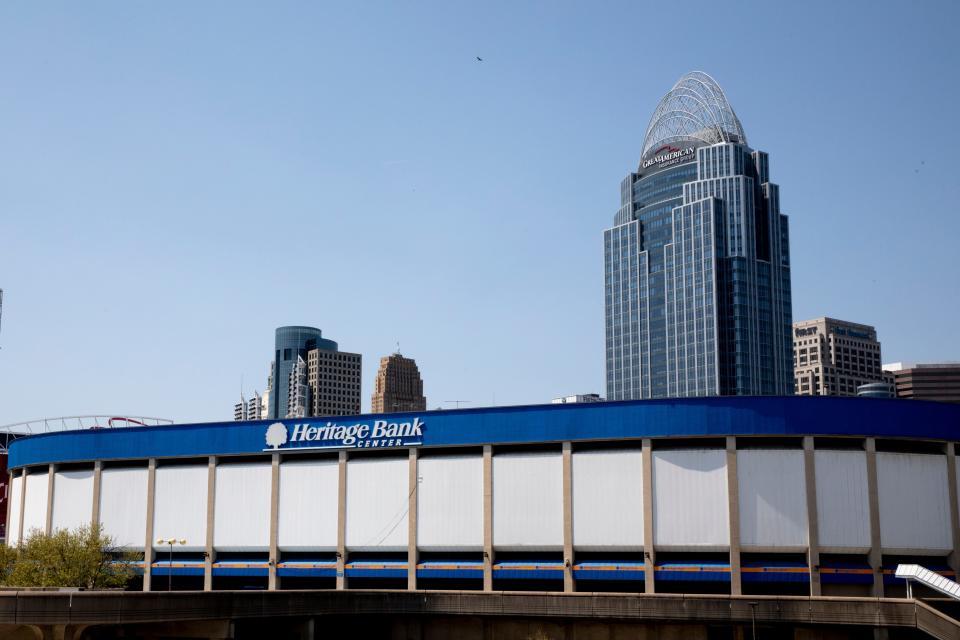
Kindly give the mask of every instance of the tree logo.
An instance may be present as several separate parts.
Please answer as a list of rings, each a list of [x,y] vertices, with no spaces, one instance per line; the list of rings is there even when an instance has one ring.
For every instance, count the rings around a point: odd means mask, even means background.
[[[266,444],[276,450],[288,442],[288,438],[287,429],[285,425],[279,421],[270,425],[266,432]]]

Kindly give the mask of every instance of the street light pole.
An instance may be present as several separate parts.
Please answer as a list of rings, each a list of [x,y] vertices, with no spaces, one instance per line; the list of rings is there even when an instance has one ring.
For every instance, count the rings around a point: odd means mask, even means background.
[[[168,591],[172,591],[172,561],[173,547],[175,544],[186,545],[187,541],[184,539],[179,539],[173,538],[165,539],[161,538],[156,541],[160,545],[167,544],[169,549],[168,556]]]

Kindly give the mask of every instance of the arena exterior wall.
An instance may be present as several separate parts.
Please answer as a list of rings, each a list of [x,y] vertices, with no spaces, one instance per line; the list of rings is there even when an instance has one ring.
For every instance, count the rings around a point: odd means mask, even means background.
[[[99,520],[118,543],[144,551],[144,589],[164,588],[172,575],[179,588],[335,588],[362,587],[672,592],[875,595],[899,593],[891,570],[906,557],[951,576],[957,575],[960,541],[956,440],[960,437],[960,406],[904,400],[800,397],[738,397],[515,407],[256,422],[199,424],[60,432],[18,439],[10,446],[9,540],[16,545],[32,530],[50,531]],[[171,550],[157,538],[186,539]]]

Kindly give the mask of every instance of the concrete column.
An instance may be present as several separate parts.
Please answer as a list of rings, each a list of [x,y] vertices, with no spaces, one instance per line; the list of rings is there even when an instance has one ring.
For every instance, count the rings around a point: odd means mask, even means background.
[[[563,504],[563,532],[564,592],[573,592],[575,588],[573,569],[574,556],[573,543],[573,511],[572,484],[573,480],[572,463],[572,442],[563,442],[562,447],[562,482]]]
[[[948,494],[950,505],[950,512],[953,550],[948,559],[949,566],[955,572],[955,576],[960,576],[960,506],[958,506],[957,471],[957,463],[955,445],[952,441],[946,444]]]
[[[213,587],[214,539],[215,513],[216,474],[217,458],[211,455],[208,459],[207,498],[207,519],[204,568],[204,591],[211,591]]]
[[[150,591],[152,587],[151,583],[152,575],[152,565],[154,558],[154,539],[156,476],[157,461],[155,457],[148,460],[147,512],[146,517],[144,557],[143,591]],[[168,570],[172,570],[171,566]]]
[[[6,523],[6,528],[4,534],[4,543],[9,546],[16,542],[9,540],[9,532],[11,520],[12,504],[12,492],[14,473],[8,470],[7,487],[6,493],[7,497],[7,506],[6,517],[4,521]]]
[[[867,438],[866,443],[866,458],[868,497],[870,518],[871,544],[869,555],[869,563],[873,572],[874,582],[872,595],[876,597],[883,597],[884,590],[883,581],[883,576],[881,572],[882,562],[882,544],[880,528],[878,484],[876,457],[876,442],[874,438]]]
[[[23,530],[27,477],[27,469],[23,468],[21,471],[21,484],[20,505],[18,527],[18,546],[21,544],[24,538],[24,534]]]
[[[93,487],[93,498],[91,523],[94,527],[100,525],[100,507],[101,497],[102,475],[102,462],[98,460],[94,464]]]
[[[49,536],[52,532],[53,506],[54,496],[55,498],[54,488],[56,468],[56,464],[50,463],[48,467],[48,484],[46,508],[45,521],[45,533]]]
[[[345,543],[347,507],[347,463],[348,457],[346,451],[340,451],[338,461],[339,466],[338,499],[338,534],[336,568],[336,589],[341,590],[346,589],[345,563],[346,557],[346,547]]]
[[[729,528],[730,546],[730,565],[731,595],[742,595],[740,541],[739,488],[737,466],[737,448],[735,436],[727,436],[726,441],[726,451],[728,498]]]
[[[652,439],[642,439],[641,471],[642,475],[642,499],[644,538],[643,542],[644,556],[644,584],[646,593],[655,593],[655,563],[656,559],[654,539],[653,478]]]
[[[410,448],[409,453],[409,467],[408,480],[409,492],[408,515],[408,577],[407,586],[408,590],[417,590],[417,577],[416,572],[418,560],[417,539],[418,494],[419,481],[418,470],[418,452],[417,448]]]
[[[277,564],[279,560],[278,541],[279,492],[280,486],[280,453],[273,453],[271,457],[271,494],[268,572],[268,590],[278,590],[279,582],[277,574]]]
[[[805,485],[808,529],[808,565],[810,573],[810,596],[821,596],[819,564],[819,537],[816,486],[814,438],[806,435],[803,439]]]
[[[482,466],[483,476],[483,591],[493,591],[493,476],[492,445],[483,445],[483,462]]]

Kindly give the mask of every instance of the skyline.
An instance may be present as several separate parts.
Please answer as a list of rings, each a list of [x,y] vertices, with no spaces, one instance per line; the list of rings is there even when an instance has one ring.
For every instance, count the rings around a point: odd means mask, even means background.
[[[883,4],[865,16],[855,7],[735,7],[721,14],[749,34],[717,52],[711,32],[714,10],[690,11],[688,39],[679,48],[654,47],[634,25],[665,23],[673,13],[666,8],[624,5],[601,12],[574,6],[494,4],[483,8],[369,6],[367,14],[303,5],[212,4],[166,13],[159,7],[5,5],[0,10],[0,55],[17,63],[0,68],[0,122],[6,123],[0,157],[0,286],[5,293],[0,348],[1,424],[42,417],[117,411],[173,418],[178,421],[227,420],[243,379],[247,394],[264,389],[276,326],[316,325],[346,351],[365,355],[360,389],[365,411],[379,359],[397,343],[419,364],[431,409],[450,399],[470,399],[473,406],[550,402],[551,397],[603,391],[602,234],[617,207],[617,184],[636,166],[646,124],[659,99],[682,74],[698,68],[717,79],[739,115],[752,147],[769,152],[790,220],[794,321],[827,316],[876,326],[885,362],[959,360],[952,319],[960,309],[955,280],[958,185],[948,169],[959,133],[949,123],[957,89],[941,80],[960,62],[948,36],[959,10],[950,3],[930,3],[922,15],[909,5]],[[502,352],[513,360],[506,370],[487,354]]]

